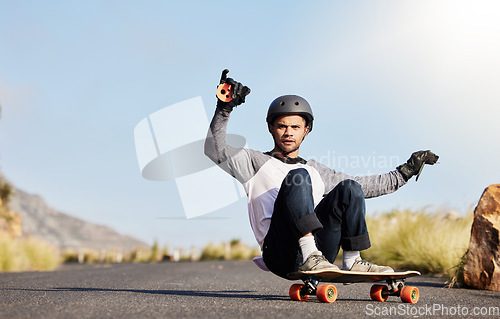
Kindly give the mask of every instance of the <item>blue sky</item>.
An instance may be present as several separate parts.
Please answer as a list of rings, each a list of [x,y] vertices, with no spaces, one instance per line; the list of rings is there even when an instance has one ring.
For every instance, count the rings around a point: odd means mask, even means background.
[[[254,241],[250,229],[244,200],[198,220],[184,220],[181,202],[175,183],[147,181],[141,177],[134,146],[134,127],[145,117],[164,107],[198,96],[202,98],[208,118],[212,116],[215,103],[215,91],[222,69],[230,68],[229,75],[251,87],[252,91],[245,104],[234,111],[228,131],[245,137],[250,148],[269,151],[273,145],[264,120],[268,105],[276,97],[283,94],[297,94],[306,98],[313,107],[316,119],[314,129],[301,148],[301,156],[316,159],[331,167],[355,175],[383,173],[406,161],[412,152],[428,148],[440,155],[440,164],[425,168],[418,182],[412,181],[396,193],[367,201],[368,214],[399,209],[451,209],[464,213],[476,204],[484,188],[500,181],[498,136],[500,112],[500,5],[495,1],[330,1],[237,2],[222,7],[221,2],[196,1],[1,1],[0,5],[0,103],[3,109],[0,124],[0,170],[20,189],[43,196],[52,207],[86,220],[107,225],[148,242],[168,243],[172,247],[184,247],[239,238],[253,245]],[[190,113],[174,120],[190,122]]]

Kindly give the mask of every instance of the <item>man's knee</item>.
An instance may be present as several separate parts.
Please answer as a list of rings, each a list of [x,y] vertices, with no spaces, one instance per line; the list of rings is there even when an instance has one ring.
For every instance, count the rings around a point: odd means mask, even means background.
[[[351,198],[355,198],[364,199],[364,193],[360,184],[357,182],[353,180],[348,179],[343,181],[338,185],[342,188],[342,190],[345,192],[349,193]]]
[[[299,169],[290,170],[285,178],[284,182],[286,186],[311,186],[311,179],[309,173],[306,169],[302,168],[297,168]]]

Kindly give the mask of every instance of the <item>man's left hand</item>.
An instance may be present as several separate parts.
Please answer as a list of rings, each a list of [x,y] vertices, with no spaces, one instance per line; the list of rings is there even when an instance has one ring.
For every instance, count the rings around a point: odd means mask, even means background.
[[[419,175],[423,168],[424,164],[432,165],[436,163],[440,156],[438,156],[429,150],[424,151],[420,151],[413,153],[407,162],[397,167],[398,171],[402,174],[406,181],[407,181],[413,176],[418,174]],[[418,179],[419,176],[417,176],[417,181]]]

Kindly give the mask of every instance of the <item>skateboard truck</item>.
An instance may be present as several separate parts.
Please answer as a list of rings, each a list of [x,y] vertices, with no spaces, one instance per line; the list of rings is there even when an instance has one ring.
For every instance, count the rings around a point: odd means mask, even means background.
[[[388,285],[389,285],[391,289],[388,291],[395,291],[393,292],[400,291],[404,286],[405,279],[400,279],[398,280],[388,280],[386,281]]]
[[[301,289],[305,290],[303,292],[308,295],[311,295],[316,293],[317,288],[319,284],[319,281],[312,278],[308,279],[307,278],[304,282],[305,286]]]

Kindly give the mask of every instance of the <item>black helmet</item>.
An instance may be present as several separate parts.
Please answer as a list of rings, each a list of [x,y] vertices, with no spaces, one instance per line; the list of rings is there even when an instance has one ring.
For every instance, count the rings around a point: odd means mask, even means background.
[[[304,117],[306,121],[306,126],[309,126],[309,131],[312,131],[313,122],[314,118],[313,115],[312,110],[308,102],[303,98],[299,96],[295,95],[285,95],[277,98],[272,102],[268,110],[266,120],[268,124],[271,124],[277,116],[284,115],[299,115]]]

